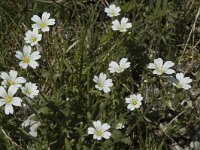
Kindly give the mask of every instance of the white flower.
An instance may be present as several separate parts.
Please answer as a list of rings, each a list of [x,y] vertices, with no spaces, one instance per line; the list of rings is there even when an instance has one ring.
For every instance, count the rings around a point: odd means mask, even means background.
[[[127,104],[128,102],[128,104],[127,108],[131,110],[131,111],[135,109],[135,108],[139,108],[142,104],[141,100],[142,102],[143,98],[141,95],[141,94],[132,94],[132,96],[131,94],[129,98],[125,98],[126,102]]]
[[[23,52],[19,51],[16,51],[16,55],[15,56],[22,61],[19,64],[19,66],[23,68],[24,69],[25,69],[29,66],[33,68],[34,69],[38,66],[40,65],[34,60],[37,60],[41,58],[41,55],[39,55],[39,51],[33,51],[35,52],[31,53],[31,46],[24,46],[23,48]]]
[[[127,62],[127,58],[122,58],[119,63],[119,64],[118,66],[117,62],[113,61],[109,64],[109,69],[107,69],[111,72],[109,73],[116,73],[114,72],[120,73],[124,71],[126,69],[130,67],[130,62]]]
[[[38,95],[39,91],[38,89],[37,91],[37,87],[35,83],[27,82],[24,87],[21,87],[22,93],[23,93],[28,97],[33,99],[34,97]]]
[[[172,84],[177,87],[180,88],[182,88],[186,90],[190,89],[192,87],[188,84],[192,82],[192,78],[191,80],[190,77],[184,77],[184,74],[182,73],[177,73],[176,76],[176,80],[174,77],[172,81],[171,79]]]
[[[123,17],[121,20],[121,24],[117,19],[113,21],[112,22],[113,26],[112,24],[112,30],[116,31],[119,30],[121,32],[126,32],[128,28],[131,28],[132,27],[132,23],[128,23],[128,18]]]
[[[55,19],[49,19],[50,15],[50,13],[45,12],[42,14],[42,18],[38,17],[40,16],[35,15],[30,19],[34,22],[36,23],[32,25],[32,28],[35,29],[40,29],[44,32],[46,32],[50,30],[51,29],[47,26],[52,25],[56,24],[55,23]]]
[[[112,17],[114,17],[120,15],[119,12],[121,11],[120,7],[116,7],[116,5],[115,4],[111,4],[111,5],[108,6],[110,7],[106,7],[104,11],[107,13],[107,16]]]
[[[123,129],[125,126],[120,122],[118,123],[117,123],[115,128],[118,129]]]
[[[172,69],[169,68],[174,66],[174,63],[171,61],[166,61],[163,65],[163,60],[160,58],[157,59],[154,59],[154,63],[149,63],[148,68],[150,69],[154,69],[153,74],[162,75],[164,73],[168,74],[172,74],[176,72]]]
[[[110,127],[111,126],[106,123],[103,123],[103,124],[98,120],[93,122],[94,127],[89,127],[88,130],[88,134],[93,134],[93,138],[99,140],[103,139],[101,138],[109,139],[111,135],[111,133],[107,131]]]
[[[24,128],[30,127],[30,129],[29,134],[34,137],[37,137],[37,128],[42,124],[38,121],[32,120],[31,118],[35,116],[33,113],[32,115],[27,118],[27,120],[23,121],[22,125],[20,125]]]
[[[6,92],[5,88],[1,86],[0,87],[0,107],[4,105],[5,105],[5,113],[6,115],[11,114],[13,114],[13,106],[11,105],[17,106],[21,106],[22,99],[18,97],[14,97],[14,95],[17,91],[19,89],[14,86],[10,86],[8,89],[8,92]]]
[[[98,84],[95,85],[95,88],[101,91],[102,89],[105,93],[109,93],[110,91],[110,87],[112,87],[113,86],[112,79],[106,79],[106,74],[100,73],[99,77],[95,76],[94,75],[93,81]]]
[[[2,84],[2,85],[6,87],[9,86],[13,85],[14,86],[18,88],[22,86],[21,84],[25,83],[26,82],[25,78],[21,77],[17,77],[18,72],[13,70],[10,70],[9,74],[5,72],[2,72],[0,77],[3,79]]]
[[[32,46],[37,45],[40,40],[41,42],[42,36],[43,35],[38,33],[38,29],[33,29],[33,31],[29,30],[27,31],[25,35],[27,36],[24,38],[24,39],[26,43],[31,45]]]

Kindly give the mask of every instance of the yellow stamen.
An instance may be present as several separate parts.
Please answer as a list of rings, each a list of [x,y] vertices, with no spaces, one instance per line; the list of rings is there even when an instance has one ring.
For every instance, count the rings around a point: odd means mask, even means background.
[[[21,60],[25,63],[28,64],[30,61],[30,57],[26,56],[23,56],[25,57]]]
[[[13,85],[17,83],[13,80],[8,80],[8,84],[11,85]]]
[[[133,99],[131,102],[131,104],[134,106],[138,104],[136,103],[138,103],[136,99]]]
[[[96,134],[97,136],[102,137],[103,136],[103,132],[100,130],[96,130]]]
[[[37,41],[37,37],[32,37],[31,40],[32,42],[36,42]]]
[[[48,25],[46,23],[42,22],[40,24],[41,28],[44,28]]]
[[[104,84],[102,82],[98,82],[97,85],[102,88],[104,87]]]
[[[32,92],[30,89],[27,89],[26,92],[29,96]]]
[[[8,95],[5,99],[6,103],[11,103],[13,99],[13,98],[9,96]]]

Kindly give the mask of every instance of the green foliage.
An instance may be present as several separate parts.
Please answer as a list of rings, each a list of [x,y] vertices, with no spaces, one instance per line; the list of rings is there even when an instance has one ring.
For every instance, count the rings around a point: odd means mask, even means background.
[[[153,73],[146,68],[147,64],[155,58],[161,57],[165,60],[172,60],[176,65],[175,70],[179,72],[184,72],[191,76],[193,80],[192,87],[198,87],[200,79],[199,66],[200,59],[198,51],[200,34],[196,30],[192,32],[192,37],[186,45],[190,30],[194,22],[200,3],[196,0],[192,5],[186,0],[153,0],[149,1],[141,0],[117,0],[112,2],[123,8],[120,16],[127,16],[134,26],[125,33],[114,32],[111,28],[111,23],[112,19],[108,18],[104,12],[106,1],[100,0],[95,1],[91,0],[26,0],[0,1],[0,71],[7,71],[14,69],[18,71],[20,75],[39,86],[40,94],[33,100],[24,99],[24,103],[28,104],[30,108],[25,111],[22,109],[16,109],[14,115],[5,116],[2,106],[0,109],[0,149],[5,150],[19,149],[38,150],[45,149],[90,150],[97,149],[101,150],[128,149],[170,149],[170,145],[179,139],[183,138],[183,146],[189,142],[178,132],[182,128],[199,124],[199,114],[197,106],[197,95],[192,95],[191,91],[186,92],[182,90],[172,87],[165,78],[156,77]],[[51,13],[52,17],[56,19],[56,26],[52,28],[49,33],[45,33],[41,42],[41,51],[42,59],[39,60],[40,67],[34,70],[31,69],[23,70],[18,66],[17,60],[14,55],[16,50],[21,50],[24,45],[24,36],[26,31],[31,28],[31,18],[34,14],[39,15],[46,11]],[[113,134],[109,140],[95,141],[92,136],[87,134],[87,128],[92,126],[92,122],[96,120],[100,120],[111,125],[110,132]],[[110,94],[104,94],[98,91],[94,88],[93,77],[101,72],[107,73],[108,77],[113,79],[114,85]],[[108,64],[112,61],[118,61],[123,57],[127,57],[131,63],[131,68],[120,74],[112,75],[108,73]],[[21,123],[29,116],[34,113],[35,119],[41,122],[41,126],[38,129],[38,137],[32,137],[21,127]],[[128,110],[124,99],[132,93],[141,93],[144,98],[143,104],[141,108],[132,112]],[[182,100],[192,100],[193,108],[181,105]],[[115,125],[119,122],[125,123],[125,128],[119,130],[115,129]],[[200,26],[199,19],[195,26]],[[166,129],[161,128],[162,124]],[[185,51],[182,50],[186,47]]]

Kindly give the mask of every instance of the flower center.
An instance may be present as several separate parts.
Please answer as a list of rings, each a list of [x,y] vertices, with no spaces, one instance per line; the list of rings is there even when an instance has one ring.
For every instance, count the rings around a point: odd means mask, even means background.
[[[15,80],[8,80],[8,84],[11,85],[12,85],[16,84]]]
[[[183,86],[183,84],[179,82],[175,84],[177,85],[176,86],[180,88],[184,87]]]
[[[31,59],[30,58],[29,56],[24,56],[23,60],[22,61],[27,64],[29,63]]]
[[[121,72],[125,69],[122,67],[118,67],[117,70],[119,72]]]
[[[5,99],[6,103],[11,103],[13,99],[11,96],[7,96]]]
[[[104,83],[100,82],[98,82],[97,85],[102,88],[104,87]]]
[[[119,25],[118,28],[119,31],[123,31],[124,29],[125,28],[121,25]]]
[[[112,10],[111,13],[112,16],[115,16],[115,10]]]
[[[138,104],[136,103],[138,103],[136,99],[133,99],[131,102],[131,104],[134,106]]]
[[[100,130],[96,130],[96,134],[97,136],[102,137],[103,136],[103,132]]]
[[[45,28],[47,25],[45,22],[41,22],[40,24],[41,28]]]
[[[36,42],[37,41],[37,37],[32,37],[31,40],[32,42]]]
[[[157,67],[159,72],[162,73],[166,72],[165,71],[165,69],[161,66],[159,66]]]
[[[29,96],[32,92],[30,89],[27,89],[26,92]]]

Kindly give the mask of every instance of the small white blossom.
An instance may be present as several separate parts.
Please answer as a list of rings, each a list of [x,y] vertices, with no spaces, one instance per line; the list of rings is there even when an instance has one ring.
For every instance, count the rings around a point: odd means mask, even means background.
[[[108,6],[110,7],[106,7],[104,11],[107,13],[107,16],[112,17],[114,17],[120,15],[119,12],[121,11],[120,7],[116,7],[116,5],[115,4],[111,4],[111,5]]]
[[[42,18],[38,17],[40,16],[35,15],[30,19],[34,22],[36,23],[32,25],[32,28],[35,29],[40,29],[43,31],[41,32],[46,32],[50,30],[51,29],[47,26],[54,25],[55,23],[55,19],[49,19],[50,15],[50,13],[45,12],[42,14]]]
[[[127,30],[128,29],[132,27],[132,23],[128,23],[128,18],[123,17],[121,20],[121,21],[120,23],[117,19],[113,21],[112,22],[113,26],[112,24],[112,30],[116,31],[119,30],[121,32],[126,32]]]
[[[37,137],[37,128],[42,124],[38,121],[32,120],[32,118],[36,115],[33,114],[26,119],[28,120],[23,121],[22,125],[20,125],[24,128],[30,127],[29,134],[34,137]]]
[[[2,72],[0,77],[3,79],[2,84],[3,86],[7,87],[12,85],[18,88],[22,86],[21,84],[25,83],[26,81],[26,79],[22,77],[17,77],[18,72],[13,70],[10,70],[9,74],[5,72]]]
[[[113,86],[112,79],[105,79],[107,78],[106,75],[107,74],[100,73],[99,77],[95,76],[94,75],[93,81],[96,83],[95,88],[101,91],[102,89],[105,93],[109,93],[110,91],[110,87],[112,87]]]
[[[23,68],[24,69],[25,69],[29,66],[33,68],[34,69],[38,66],[40,65],[34,60],[37,60],[41,58],[41,55],[38,54],[40,54],[39,51],[33,51],[35,52],[31,53],[31,46],[24,46],[23,48],[23,52],[19,51],[16,51],[16,55],[15,56],[22,61],[19,64],[19,66]]]
[[[142,104],[141,100],[142,102],[143,98],[141,95],[141,94],[134,94],[130,95],[130,97],[126,98],[125,97],[126,103],[128,103],[128,104],[127,108],[131,110],[132,112],[135,108],[139,108]]]
[[[6,92],[5,88],[1,86],[0,87],[0,107],[4,105],[5,105],[5,113],[6,115],[13,114],[13,106],[11,105],[17,106],[21,106],[22,99],[18,97],[14,97],[14,94],[17,92],[18,88],[14,86],[10,86],[8,89],[8,92]]]
[[[107,69],[111,72],[109,73],[116,73],[114,72],[119,73],[120,73],[124,71],[126,69],[130,67],[130,62],[127,62],[127,58],[122,58],[119,63],[119,64],[118,66],[117,62],[113,61],[109,64],[109,69]]]
[[[107,131],[110,127],[111,126],[106,123],[103,123],[102,125],[101,121],[98,120],[93,122],[94,127],[89,127],[88,130],[88,134],[93,134],[93,138],[99,140],[103,139],[101,138],[109,139],[111,135],[111,133]]]
[[[36,96],[38,95],[39,91],[38,89],[37,91],[37,87],[35,83],[27,82],[24,87],[21,87],[22,93],[23,93],[28,97],[32,99]]]
[[[118,123],[117,123],[115,128],[118,129],[123,129],[125,126],[120,122]]]
[[[24,39],[26,43],[31,45],[32,46],[37,45],[40,40],[41,42],[42,36],[43,35],[38,33],[38,29],[33,29],[33,31],[29,30],[27,31],[25,35],[27,36],[24,38]]]
[[[171,61],[166,61],[163,65],[163,61],[161,58],[155,59],[154,59],[154,63],[149,63],[148,67],[149,69],[153,69],[153,71],[154,69],[153,74],[162,75],[164,73],[168,74],[172,74],[176,72],[172,69],[169,68],[174,66],[174,63]]]
[[[177,73],[176,75],[176,79],[172,77],[174,79],[171,80],[172,84],[178,88],[182,88],[186,90],[190,89],[192,87],[188,84],[192,82],[192,78],[191,80],[190,77],[184,77],[184,74],[182,73]]]

